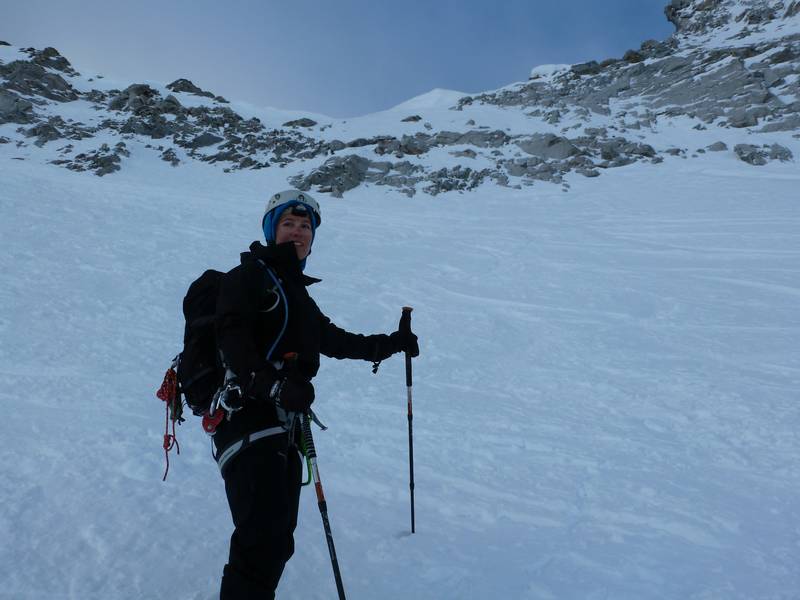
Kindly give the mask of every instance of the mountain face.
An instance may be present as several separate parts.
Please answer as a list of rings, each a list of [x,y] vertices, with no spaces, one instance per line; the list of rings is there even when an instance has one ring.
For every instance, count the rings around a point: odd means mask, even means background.
[[[176,167],[190,160],[218,164],[225,170],[284,168],[293,186],[339,195],[364,183],[391,186],[409,194],[472,189],[486,182],[517,188],[543,181],[569,186],[566,175],[574,173],[593,178],[605,170],[637,162],[696,157],[711,151],[732,152],[741,160],[757,167],[773,160],[790,161],[800,125],[800,0],[673,0],[664,11],[677,30],[665,41],[649,40],[618,58],[580,64],[537,66],[528,80],[488,93],[470,96],[438,90],[381,113],[344,121],[234,104],[181,78],[163,87],[140,83],[123,87],[105,83],[101,76],[83,77],[55,48],[17,50],[0,41],[0,157],[44,161],[77,171],[88,171],[101,176],[120,170],[139,146]]]

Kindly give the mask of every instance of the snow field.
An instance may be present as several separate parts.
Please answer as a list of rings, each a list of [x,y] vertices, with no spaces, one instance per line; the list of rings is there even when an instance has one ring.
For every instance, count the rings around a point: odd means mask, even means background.
[[[403,305],[410,304],[423,353],[414,363],[414,413],[417,534],[410,536],[404,363],[398,356],[385,362],[374,377],[368,363],[326,360],[315,382],[319,415],[331,428],[314,436],[345,588],[350,598],[796,599],[800,545],[798,441],[800,211],[794,190],[800,177],[794,164],[750,168],[724,154],[696,159],[615,169],[594,180],[570,178],[571,190],[545,184],[518,191],[486,186],[474,194],[406,197],[378,188],[356,189],[341,200],[322,197],[323,222],[306,272],[324,279],[310,291],[333,322],[358,332],[393,331]],[[100,179],[18,161],[4,162],[0,192],[0,397],[7,410],[0,431],[6,451],[1,488],[0,598],[215,598],[232,524],[207,438],[192,419],[177,431],[182,455],[172,453],[169,479],[163,484],[163,407],[153,394],[183,335],[180,303],[188,283],[206,268],[230,268],[258,233],[263,202],[269,192],[287,187],[281,170],[227,175],[201,164],[176,168],[141,156],[112,177]],[[304,490],[294,556],[279,589],[280,598],[326,599],[336,594],[314,494]]]

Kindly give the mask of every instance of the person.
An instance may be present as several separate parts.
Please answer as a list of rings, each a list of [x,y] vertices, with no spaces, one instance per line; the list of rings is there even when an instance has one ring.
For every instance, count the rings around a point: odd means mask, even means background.
[[[361,359],[377,363],[397,352],[419,353],[417,338],[410,329],[410,319],[401,318],[401,326],[392,334],[361,335],[342,330],[321,312],[306,287],[321,281],[303,274],[321,219],[319,205],[307,192],[288,190],[270,196],[262,221],[266,246],[256,241],[241,256],[241,263],[222,277],[216,308],[215,325],[218,349],[227,375],[219,403],[229,416],[219,424],[213,437],[234,526],[228,560],[224,568],[220,592],[221,600],[273,597],[285,565],[293,553],[302,474],[299,447],[301,436],[289,416],[307,412],[315,398],[312,380],[317,373],[322,355],[339,359]],[[296,353],[296,361],[282,360],[289,353]]]

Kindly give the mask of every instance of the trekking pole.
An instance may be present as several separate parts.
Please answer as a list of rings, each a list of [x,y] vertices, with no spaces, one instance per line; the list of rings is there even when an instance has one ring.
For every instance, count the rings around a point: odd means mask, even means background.
[[[411,532],[415,534],[415,525],[414,476],[413,445],[413,421],[412,398],[412,365],[410,352],[405,351],[405,368],[406,374],[407,396],[408,422],[409,445],[410,491],[411,515]],[[413,307],[402,307],[403,316],[407,316],[409,328],[410,330],[410,318]]]
[[[302,419],[302,427],[305,451],[308,458],[315,487],[320,512],[323,524],[332,565],[338,594],[339,600],[345,600],[345,595],[330,525],[327,512],[327,504],[325,499],[317,465],[317,457],[311,430],[311,419],[308,414],[303,414]]]

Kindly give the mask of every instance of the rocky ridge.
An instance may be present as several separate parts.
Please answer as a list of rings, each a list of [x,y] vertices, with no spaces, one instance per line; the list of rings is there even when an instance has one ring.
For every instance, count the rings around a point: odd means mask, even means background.
[[[689,158],[708,152],[728,152],[752,166],[795,159],[785,140],[800,139],[800,0],[673,0],[664,10],[677,32],[663,42],[651,40],[615,59],[533,70],[530,80],[490,93],[461,97],[439,112],[396,113],[397,127],[366,137],[351,136],[347,121],[295,118],[279,122],[237,112],[226,99],[181,78],[160,89],[140,82],[118,89],[81,76],[56,49],[20,49],[5,63],[0,47],[0,148],[56,148],[51,164],[104,176],[122,168],[133,144],[141,145],[175,167],[190,159],[220,165],[225,171],[289,167],[287,177],[293,185],[339,196],[361,184],[388,185],[409,194],[469,190],[488,181],[499,185],[526,186],[541,180],[569,187],[568,174],[596,177],[605,170],[643,161],[658,163],[671,157]],[[699,143],[690,148],[668,144],[664,132],[679,129]],[[490,110],[502,116],[493,125],[479,124]],[[508,115],[510,126],[498,126]],[[72,118],[90,113],[92,118]]]

